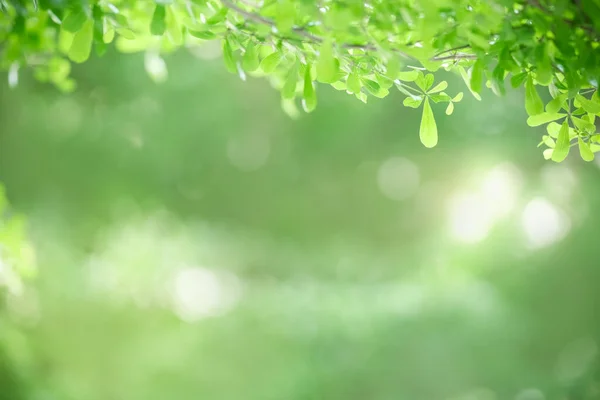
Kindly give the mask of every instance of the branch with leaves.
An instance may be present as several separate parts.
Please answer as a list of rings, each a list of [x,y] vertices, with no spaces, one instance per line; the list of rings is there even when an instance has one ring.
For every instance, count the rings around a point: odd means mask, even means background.
[[[598,150],[595,118],[600,110],[600,100],[596,93],[600,76],[600,57],[598,37],[600,30],[600,7],[595,0],[566,1],[532,0],[375,0],[371,2],[321,0],[317,3],[305,0],[68,0],[64,3],[41,0],[32,4],[22,0],[0,0],[0,66],[9,71],[9,83],[16,84],[19,67],[32,67],[38,80],[50,82],[65,91],[75,90],[75,83],[70,77],[71,63],[85,62],[94,51],[100,57],[111,44],[122,52],[146,51],[146,69],[153,79],[160,82],[168,75],[162,55],[180,48],[202,47],[206,41],[220,41],[226,68],[244,79],[249,75],[266,77],[281,92],[283,109],[292,116],[297,116],[299,105],[308,113],[317,107],[317,83],[330,85],[366,103],[370,97],[383,98],[393,89],[405,94],[404,106],[422,109],[420,137],[425,146],[432,147],[438,143],[437,128],[431,103],[446,103],[446,114],[451,114],[462,93],[452,96],[446,93],[447,82],[435,83],[434,73],[441,69],[455,72],[463,78],[469,92],[479,101],[484,88],[503,96],[507,79],[514,88],[525,85],[528,121],[531,126],[547,124],[548,133],[541,142],[549,147],[543,154],[554,161],[562,161],[565,150],[577,143],[583,159],[590,160]],[[537,88],[547,88],[552,100],[544,107]],[[564,119],[560,130],[555,124]]]

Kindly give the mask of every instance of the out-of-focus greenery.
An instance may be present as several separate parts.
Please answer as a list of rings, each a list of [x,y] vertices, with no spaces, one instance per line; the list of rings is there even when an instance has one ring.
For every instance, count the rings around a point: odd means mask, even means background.
[[[425,0],[321,1],[301,0],[254,1],[250,0],[42,0],[31,2],[23,0],[0,0],[0,67],[9,70],[9,84],[16,86],[20,67],[32,67],[38,80],[52,83],[66,92],[73,91],[76,81],[70,77],[71,63],[86,62],[92,53],[102,56],[112,42],[121,53],[145,51],[145,68],[156,81],[164,81],[169,73],[161,54],[183,47],[194,50],[203,43],[215,44],[221,48],[225,67],[245,81],[247,74],[267,77],[281,93],[283,109],[290,115],[298,114],[298,101],[306,112],[312,112],[317,106],[316,82],[327,84],[366,103],[368,98],[383,98],[396,89],[406,97],[402,104],[410,108],[421,108],[419,137],[423,145],[430,148],[438,144],[438,129],[432,103],[445,103],[445,113],[450,115],[463,97],[463,92],[447,94],[448,81],[436,82],[432,73],[442,69],[461,75],[470,93],[479,100],[486,86],[498,95],[505,95],[508,77],[513,88],[525,86],[525,108],[530,126],[546,125],[547,131],[539,145],[545,145],[544,157],[559,163],[566,158],[572,146],[577,146],[582,160],[592,161],[600,148],[600,138],[595,125],[596,116],[600,116],[600,97],[597,92],[600,76],[599,39],[600,33],[600,5],[597,0]],[[537,86],[547,88],[552,99],[545,104],[538,92]]]
[[[115,57],[112,52],[73,71],[80,89],[64,96],[25,77],[14,91],[3,86],[0,93],[0,176],[11,204],[11,214],[27,215],[28,239],[34,244],[38,275],[17,293],[4,289],[0,318],[0,399],[12,400],[315,399],[500,400],[599,399],[598,349],[600,321],[597,317],[600,272],[595,251],[598,167],[573,158],[558,166],[533,155],[537,135],[523,124],[522,97],[517,93],[480,102],[469,100],[443,126],[448,138],[432,151],[423,148],[414,134],[419,119],[403,109],[397,96],[365,106],[336,91],[323,91],[318,110],[294,121],[281,112],[279,96],[259,81],[242,82],[225,74],[215,50],[208,47],[198,54],[202,61],[180,52],[168,58],[171,78],[159,86],[139,72],[144,56]]]

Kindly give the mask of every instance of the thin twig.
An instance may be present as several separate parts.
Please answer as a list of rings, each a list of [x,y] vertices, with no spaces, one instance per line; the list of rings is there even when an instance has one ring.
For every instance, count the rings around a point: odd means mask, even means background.
[[[221,0],[222,4],[226,7],[242,15],[248,20],[275,28],[276,28],[275,22],[270,19],[258,14],[246,10],[236,5],[231,0]],[[293,27],[292,31],[298,35],[303,37],[312,43],[321,44],[324,40],[320,37],[313,34],[301,27]],[[345,49],[354,49],[366,51],[376,51],[379,49],[371,43],[363,44],[342,43],[341,47]],[[406,58],[414,58],[399,50],[392,50],[396,53]]]

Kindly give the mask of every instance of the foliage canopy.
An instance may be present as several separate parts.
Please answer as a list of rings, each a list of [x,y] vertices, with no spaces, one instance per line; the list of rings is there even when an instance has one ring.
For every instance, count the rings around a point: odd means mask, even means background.
[[[540,144],[546,146],[544,157],[559,162],[565,159],[573,146],[577,146],[582,159],[590,162],[600,147],[600,138],[594,119],[600,113],[600,97],[597,92],[600,70],[600,0],[375,0],[371,1],[347,0],[52,0],[0,0],[0,63],[8,72],[9,84],[16,85],[20,66],[31,67],[39,80],[51,82],[64,91],[74,90],[75,83],[69,76],[72,62],[83,63],[93,51],[101,56],[111,42],[121,52],[146,51],[146,71],[158,82],[166,78],[167,70],[161,55],[181,47],[193,48],[207,41],[220,41],[225,67],[245,80],[247,75],[266,76],[281,93],[284,111],[293,116],[298,113],[296,101],[300,100],[303,109],[309,113],[317,107],[316,81],[344,91],[366,103],[370,96],[382,98],[395,88],[405,95],[404,106],[423,110],[419,137],[425,146],[432,147],[438,143],[438,131],[431,103],[446,103],[446,114],[451,114],[464,94],[446,94],[447,81],[436,82],[433,73],[441,69],[461,74],[469,92],[478,100],[485,87],[500,95],[505,93],[507,79],[513,88],[525,85],[525,106],[530,126],[546,125],[547,131]],[[540,88],[551,96],[539,96]]]

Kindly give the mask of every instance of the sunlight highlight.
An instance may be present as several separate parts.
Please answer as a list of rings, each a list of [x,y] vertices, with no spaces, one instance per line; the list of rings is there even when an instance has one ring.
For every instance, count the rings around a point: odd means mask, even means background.
[[[543,198],[536,198],[529,202],[525,208],[522,215],[522,224],[529,246],[533,248],[539,248],[546,247],[564,238],[570,229],[570,220],[562,211],[549,201]]]
[[[467,243],[476,243],[481,241],[487,237],[493,224],[493,213],[483,197],[476,193],[462,193],[457,195],[451,200],[450,213],[450,228],[453,236],[460,241]]]

